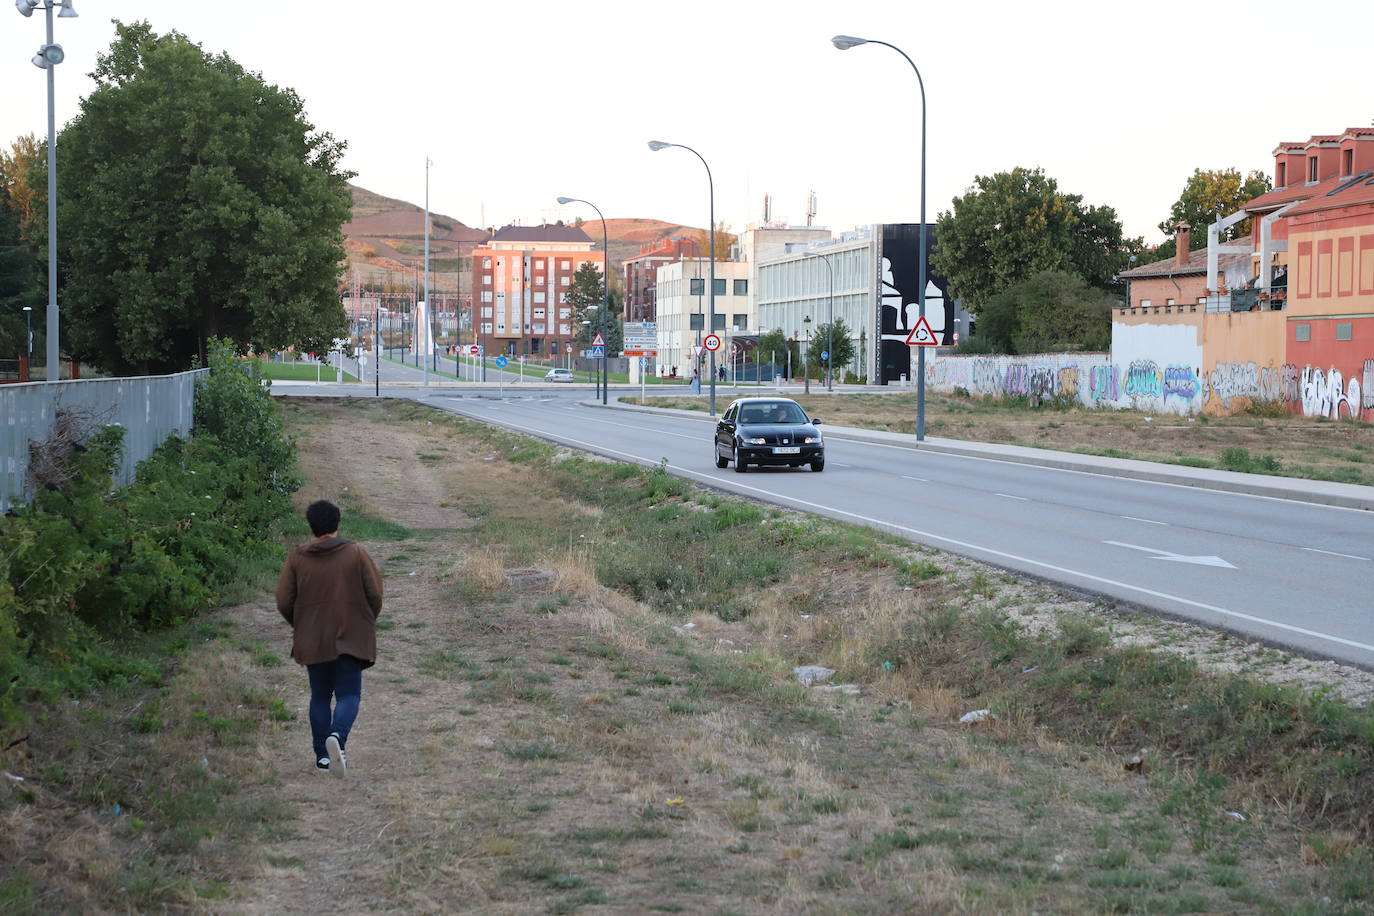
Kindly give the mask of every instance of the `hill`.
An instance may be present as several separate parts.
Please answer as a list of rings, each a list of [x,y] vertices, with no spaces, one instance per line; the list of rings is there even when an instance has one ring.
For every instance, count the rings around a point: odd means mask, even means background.
[[[353,202],[353,217],[343,228],[348,259],[348,282],[372,289],[411,289],[424,260],[424,208],[350,184]],[[491,229],[473,228],[454,217],[431,211],[430,256],[436,294],[470,293],[470,252],[491,237]],[[621,262],[640,253],[643,246],[651,246],[676,234],[697,238],[704,253],[707,246],[705,230],[648,218],[610,218],[606,220],[610,261],[617,277]],[[601,247],[602,238],[600,220],[583,221],[580,227]]]

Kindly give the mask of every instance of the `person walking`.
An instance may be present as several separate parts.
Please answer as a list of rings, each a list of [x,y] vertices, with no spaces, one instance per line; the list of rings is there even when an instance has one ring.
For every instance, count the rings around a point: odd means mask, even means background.
[[[293,630],[292,658],[307,669],[311,694],[309,714],[317,770],[346,772],[345,747],[360,706],[363,670],[376,664],[376,622],[383,605],[383,579],[368,552],[358,543],[338,536],[341,513],[336,505],[322,499],[311,504],[305,512],[314,540],[291,551],[279,579],[276,596],[278,610]]]

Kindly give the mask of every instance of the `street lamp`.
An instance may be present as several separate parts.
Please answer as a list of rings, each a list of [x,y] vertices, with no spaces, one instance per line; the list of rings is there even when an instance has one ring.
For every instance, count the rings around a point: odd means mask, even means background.
[[[706,160],[694,149],[685,145],[656,140],[650,140],[647,145],[653,152],[672,147],[682,148],[694,154],[701,161],[707,172],[709,197],[709,249],[708,272],[709,281],[708,304],[709,323],[707,334],[713,334],[715,330],[715,263],[716,249],[714,229],[714,193],[713,178]],[[710,352],[709,367],[710,371],[709,416],[716,416],[716,379],[715,350]]]
[[[918,313],[922,321],[925,318],[927,232],[925,221],[926,193],[926,100],[923,81],[919,70],[909,56],[899,48],[887,42],[837,34],[831,40],[836,49],[844,50],[870,43],[886,46],[900,54],[911,66],[916,75],[920,91],[922,112],[921,125],[920,194],[918,277]],[[916,437],[918,441],[925,439],[925,347],[918,347]]]
[[[804,393],[809,394],[809,353],[811,317],[808,315],[804,317],[803,322],[805,329],[805,340],[803,353],[804,359]]]
[[[604,306],[600,311],[600,323],[604,343],[609,341],[609,330],[608,326],[610,307],[608,230],[604,216],[597,206],[586,200],[559,196],[556,201],[563,206],[577,201],[591,206],[597,213],[602,223],[603,233],[603,254],[605,261],[603,273]],[[600,377],[601,399],[604,406],[608,400],[608,382],[607,359],[603,348]]]
[[[21,311],[25,312],[27,336],[27,355],[29,367],[26,371],[31,373],[33,342],[33,338],[31,318],[32,310],[32,306],[23,306]]]
[[[834,339],[834,276],[833,267],[827,255],[811,251],[805,251],[805,256],[819,259],[825,264],[829,272],[829,321],[827,347],[828,357],[826,363],[826,382],[828,391],[833,391],[833,365],[835,354],[833,343]]]
[[[16,0],[16,7],[22,16],[30,17],[35,9],[43,8],[46,13],[46,42],[32,59],[34,65],[47,71],[48,133],[47,143],[48,221],[48,278],[49,294],[46,321],[47,381],[56,381],[59,377],[59,345],[57,287],[57,220],[56,216],[57,186],[55,118],[55,67],[66,58],[62,47],[54,42],[53,25],[53,9],[60,8],[59,18],[74,18],[78,16],[72,5],[72,0],[47,0],[46,4],[38,0]]]

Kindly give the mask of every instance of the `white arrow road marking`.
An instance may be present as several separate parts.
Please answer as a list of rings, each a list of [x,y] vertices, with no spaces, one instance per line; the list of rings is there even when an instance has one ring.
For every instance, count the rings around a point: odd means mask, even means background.
[[[1103,543],[1126,548],[1156,554],[1155,559],[1187,563],[1191,564],[1235,569],[1235,566],[1217,556],[1188,556],[1154,548],[1128,544],[1121,542],[1108,540]]]

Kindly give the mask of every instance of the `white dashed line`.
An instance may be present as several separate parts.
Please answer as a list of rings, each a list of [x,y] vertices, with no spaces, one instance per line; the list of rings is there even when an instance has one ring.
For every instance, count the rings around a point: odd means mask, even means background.
[[[1165,522],[1136,517],[1121,515],[1120,518],[1139,522],[1149,524],[1163,526],[1167,526],[1170,524]]]
[[[997,496],[1014,500],[1021,501],[1029,501],[1029,498],[1025,497],[1002,493],[996,493]]]
[[[1304,547],[1303,550],[1328,555],[1357,560],[1366,561],[1370,561],[1372,558],[1347,554],[1307,547]]]

